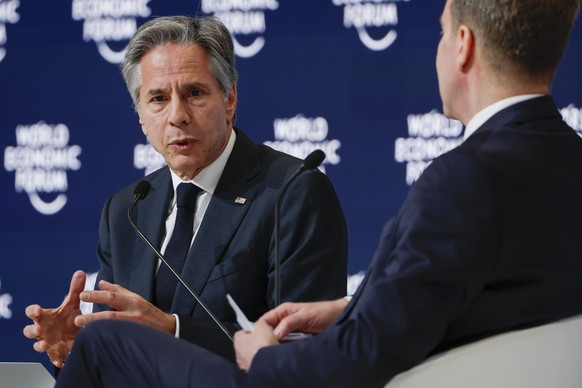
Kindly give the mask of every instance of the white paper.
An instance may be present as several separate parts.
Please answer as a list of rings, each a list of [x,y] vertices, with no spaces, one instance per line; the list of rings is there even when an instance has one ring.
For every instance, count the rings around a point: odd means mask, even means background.
[[[241,327],[243,329],[249,331],[254,331],[254,326],[252,322],[250,322],[246,316],[239,307],[234,300],[230,295],[231,294],[226,294],[226,297],[230,305],[234,311],[236,315],[237,322]]]
[[[254,324],[248,320],[246,316],[230,295],[231,294],[226,294],[226,297],[230,305],[234,311],[236,315],[237,322],[241,327],[243,329],[249,331],[254,331]],[[311,334],[301,333],[293,332],[295,333],[290,333],[281,339],[282,342],[291,341],[307,338],[311,337]]]

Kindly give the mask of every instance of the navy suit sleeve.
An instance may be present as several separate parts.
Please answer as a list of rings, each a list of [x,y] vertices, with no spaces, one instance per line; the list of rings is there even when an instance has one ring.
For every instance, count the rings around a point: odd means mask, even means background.
[[[110,234],[109,209],[111,205],[112,197],[109,197],[103,208],[99,226],[99,240],[97,248],[97,256],[99,264],[99,270],[97,278],[95,282],[95,289],[98,289],[98,284],[100,280],[105,280],[109,282],[114,282],[113,273]],[[106,310],[112,310],[109,306],[98,304],[93,304],[93,312],[105,311]]]
[[[281,239],[279,247],[281,260],[280,274],[281,296],[282,301],[291,301],[300,302],[335,299],[346,295],[347,269],[347,232],[343,213],[335,192],[328,178],[318,170],[305,173],[293,182],[282,201],[280,213],[280,229]],[[275,246],[275,234],[273,233],[270,245],[267,295],[269,296],[269,308],[275,308],[275,284],[274,280]]]
[[[446,335],[447,327],[476,296],[484,286],[496,263],[490,261],[491,253],[497,245],[496,237],[497,212],[487,171],[468,158],[458,154],[453,154],[432,164],[413,188],[394,224],[382,238],[363,288],[346,308],[347,312],[332,326],[313,338],[302,342],[261,349],[257,354],[248,377],[249,386],[275,385],[280,387],[332,385],[336,387],[354,387],[381,386],[396,374],[417,364],[428,356]]]

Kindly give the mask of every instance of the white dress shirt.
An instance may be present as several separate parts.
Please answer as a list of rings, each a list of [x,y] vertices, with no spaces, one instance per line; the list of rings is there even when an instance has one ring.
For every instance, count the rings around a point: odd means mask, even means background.
[[[490,118],[497,113],[506,108],[517,103],[538,97],[543,96],[542,94],[528,94],[526,95],[522,95],[510,97],[496,102],[488,106],[480,111],[470,119],[466,126],[463,137],[464,141],[471,135]]]
[[[231,135],[226,147],[217,159],[211,164],[198,173],[192,180],[184,181],[180,178],[170,169],[174,193],[174,197],[171,202],[168,211],[168,216],[165,223],[165,227],[166,233],[162,245],[161,253],[164,254],[173,232],[177,215],[176,192],[177,186],[181,183],[187,182],[195,184],[203,190],[198,195],[196,203],[196,208],[193,227],[193,237],[191,243],[194,241],[198,230],[221,176],[227,162],[233,149],[236,139],[236,135],[235,131],[231,129]],[[179,319],[177,315],[173,314],[176,319],[176,328],[175,337],[179,337],[180,329]],[[162,263],[158,259],[158,270]]]

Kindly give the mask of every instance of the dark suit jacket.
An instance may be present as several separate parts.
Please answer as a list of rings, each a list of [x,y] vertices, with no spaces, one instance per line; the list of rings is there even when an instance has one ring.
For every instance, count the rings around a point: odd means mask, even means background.
[[[234,330],[235,315],[224,296],[229,292],[252,322],[274,306],[274,211],[277,198],[285,182],[301,164],[301,160],[254,143],[237,129],[237,140],[210,203],[182,271],[182,276],[193,290],[221,321]],[[310,301],[341,297],[346,293],[347,269],[347,241],[345,221],[337,196],[328,178],[319,170],[304,172],[289,188],[285,195],[280,211],[281,299],[285,301]],[[101,279],[118,284],[152,301],[157,258],[130,226],[127,216],[127,210],[133,198],[134,182],[107,200],[103,211],[100,226],[98,252],[100,267],[97,282]],[[165,222],[173,192],[169,169],[165,167],[145,177],[152,185],[147,197],[139,202],[132,214],[137,225],[154,246],[161,247],[165,232]],[[211,349],[222,340],[232,357],[232,345],[226,336],[211,323],[205,329],[200,322],[211,322],[209,317],[181,284],[175,294],[172,311],[180,316],[180,336]],[[236,197],[246,198],[243,205],[235,201]],[[94,312],[108,307],[96,305]]]
[[[580,235],[582,215],[582,139],[564,123],[551,98],[546,96],[517,104],[496,114],[457,148],[439,157],[430,165],[412,188],[400,212],[386,227],[367,276],[352,301],[335,324],[310,340],[261,349],[255,357],[247,380],[248,386],[305,387],[363,387],[382,386],[395,375],[419,363],[434,352],[501,332],[546,323],[582,312],[582,239]]]

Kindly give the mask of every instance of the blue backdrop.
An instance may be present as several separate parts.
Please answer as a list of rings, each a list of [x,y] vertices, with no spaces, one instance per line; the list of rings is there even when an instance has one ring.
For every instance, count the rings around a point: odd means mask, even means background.
[[[26,305],[58,306],[67,291],[70,278],[76,268],[93,273],[98,270],[95,251],[100,210],[107,197],[159,165],[159,159],[146,143],[117,67],[125,46],[137,27],[153,16],[174,14],[216,14],[229,26],[235,40],[239,75],[237,125],[256,140],[304,158],[313,148],[322,148],[328,156],[323,167],[335,186],[345,212],[349,230],[349,271],[353,276],[365,270],[374,252],[382,225],[398,209],[412,183],[431,159],[458,143],[463,126],[442,116],[434,62],[440,31],[438,20],[445,1],[407,0],[0,0],[0,142],[4,163],[0,173],[1,196],[0,207],[0,361],[39,361],[48,366],[47,357],[33,351],[31,342],[23,337],[22,328],[29,322],[23,313]],[[577,25],[552,92],[567,122],[582,132],[582,52],[582,26]]]

